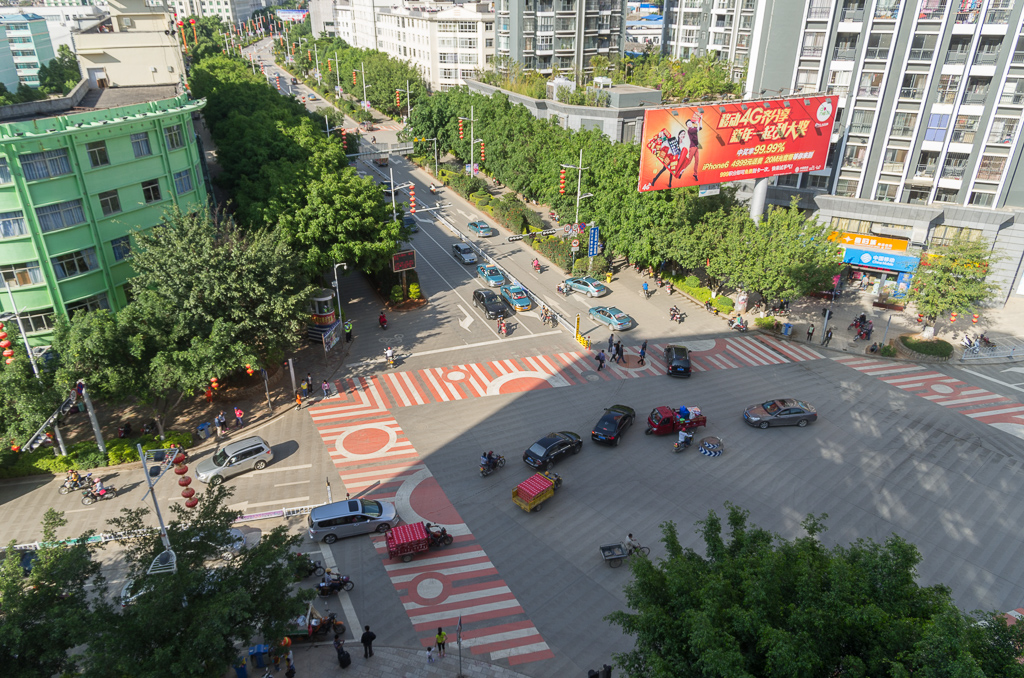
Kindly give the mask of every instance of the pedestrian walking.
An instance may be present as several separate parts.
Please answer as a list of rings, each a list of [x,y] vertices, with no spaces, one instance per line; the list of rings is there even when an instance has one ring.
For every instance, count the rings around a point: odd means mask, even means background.
[[[646,348],[647,343],[648,342],[644,341],[639,351],[639,366],[645,366],[645,362]]]
[[[234,412],[237,428],[241,428],[244,424],[244,419],[243,421],[244,414],[243,410],[239,407],[235,407]]]
[[[207,387],[205,393],[205,398],[207,403],[212,403],[213,395],[213,393],[210,387]]]
[[[344,648],[344,640],[339,634],[335,634],[334,639],[334,647],[336,651],[340,668],[347,668],[351,663],[351,658],[348,652]]]
[[[615,336],[613,332],[609,337],[608,342],[608,351],[611,352],[614,346]]]
[[[434,657],[433,652],[434,648],[433,645],[426,647],[426,653],[428,664],[432,664],[434,661]]]
[[[324,399],[328,398],[330,395],[330,385],[328,381],[324,380],[321,385],[322,390]]]
[[[313,391],[314,387],[314,382],[311,377],[311,376],[308,372],[306,378],[307,387],[310,393]]]
[[[226,420],[224,416],[224,412],[222,410],[214,419],[214,423],[216,431],[216,438],[218,439],[223,436],[223,431]]]
[[[622,342],[616,342],[613,346],[611,350],[611,360],[618,363],[619,359],[619,350]]]
[[[300,384],[300,390],[302,397],[308,397],[308,384],[304,379]]]
[[[364,632],[361,636],[360,641],[364,648],[364,658],[368,658],[373,656],[372,644],[376,637],[376,635],[370,630],[370,626],[366,625],[364,628]]]
[[[346,343],[352,342],[352,333],[353,325],[350,320],[346,320],[344,324],[345,338]]]
[[[602,349],[596,357],[598,364],[598,372],[604,368],[606,357],[604,352]]]
[[[301,391],[297,391],[296,394],[296,403],[297,409],[301,409],[302,405],[302,395]]]
[[[826,332],[823,339],[822,344],[823,346],[827,347],[832,337],[833,332],[830,327]]]
[[[447,635],[446,632],[444,632],[442,627],[438,627],[438,630],[435,639],[437,646],[440,658],[444,658],[446,652],[445,647]]]
[[[621,341],[619,341],[616,346],[617,356],[617,363],[622,365],[626,365],[626,359],[624,355],[624,348]]]
[[[812,323],[809,327],[807,331],[807,341],[810,342],[812,341],[815,328],[814,324]]]

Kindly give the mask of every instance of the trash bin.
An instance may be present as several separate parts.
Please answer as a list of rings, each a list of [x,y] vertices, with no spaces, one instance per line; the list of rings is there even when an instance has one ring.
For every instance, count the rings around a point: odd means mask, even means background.
[[[270,649],[270,646],[265,644],[259,644],[249,648],[249,653],[250,659],[255,667],[260,668],[267,667],[266,656]]]
[[[210,437],[210,432],[211,424],[209,422],[200,424],[197,428],[198,433],[201,439],[206,439]]]
[[[248,678],[247,667],[246,661],[243,657],[239,657],[234,666],[234,669],[236,673],[236,678]]]
[[[784,323],[782,327],[782,334],[785,336],[791,336],[793,324],[789,323]]]

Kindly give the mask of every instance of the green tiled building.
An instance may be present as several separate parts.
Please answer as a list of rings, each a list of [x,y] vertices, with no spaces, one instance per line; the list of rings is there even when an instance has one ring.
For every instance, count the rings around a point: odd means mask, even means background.
[[[55,314],[66,314],[81,309],[120,308],[127,303],[125,283],[133,274],[130,263],[133,231],[155,226],[167,208],[178,204],[182,210],[206,206],[207,197],[202,160],[191,117],[205,105],[205,100],[192,100],[172,85],[85,90],[85,84],[62,101],[66,108],[0,122],[0,270],[5,285],[9,286],[31,344],[47,344]],[[0,291],[0,310],[12,311],[7,289]],[[41,107],[56,104],[53,100],[39,103]]]

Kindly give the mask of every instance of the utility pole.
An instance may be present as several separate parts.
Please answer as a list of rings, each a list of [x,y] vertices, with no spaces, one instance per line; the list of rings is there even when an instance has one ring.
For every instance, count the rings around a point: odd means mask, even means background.
[[[471,105],[471,114],[469,118],[461,117],[457,118],[462,121],[470,121],[471,125],[470,160],[470,166],[471,176],[475,176],[476,172],[475,161],[475,152],[474,147],[478,140],[475,137],[475,125],[474,127],[475,119],[475,107]]]
[[[562,164],[561,167],[568,169],[575,169],[578,173],[578,181],[576,205],[575,219],[574,223],[579,223],[579,209],[581,199],[593,196],[593,193],[581,194],[581,185],[582,171],[589,169],[588,167],[582,167],[583,157],[583,151],[581,147],[580,152],[579,166],[575,166],[567,164]]]
[[[362,87],[363,93],[363,102],[369,103],[368,102],[366,88],[367,88],[365,74],[365,63],[361,62]]]
[[[410,86],[410,82],[407,78],[407,85],[406,89],[407,99],[407,122],[411,117],[411,105]]]
[[[322,85],[321,84],[321,76],[318,57],[317,47],[314,42],[314,54],[316,62],[317,74],[317,78],[318,86]]]

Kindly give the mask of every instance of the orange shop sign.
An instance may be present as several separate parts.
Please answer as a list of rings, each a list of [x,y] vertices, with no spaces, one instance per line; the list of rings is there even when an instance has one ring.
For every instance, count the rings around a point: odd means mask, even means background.
[[[908,247],[908,241],[904,239],[890,238],[880,236],[850,233],[834,231],[828,236],[830,240],[838,241],[841,246],[862,248],[867,247],[887,251],[906,251]]]

